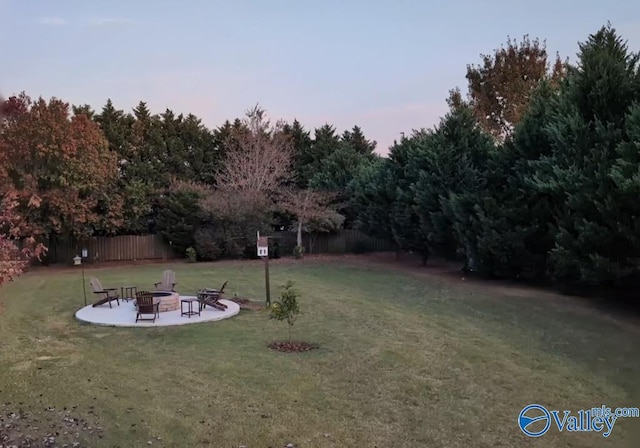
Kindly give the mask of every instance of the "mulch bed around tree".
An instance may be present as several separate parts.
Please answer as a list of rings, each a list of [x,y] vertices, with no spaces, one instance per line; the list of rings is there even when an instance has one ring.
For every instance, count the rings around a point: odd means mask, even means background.
[[[287,353],[297,353],[310,351],[319,348],[319,344],[305,342],[295,341],[279,341],[271,343],[267,346],[274,350]]]

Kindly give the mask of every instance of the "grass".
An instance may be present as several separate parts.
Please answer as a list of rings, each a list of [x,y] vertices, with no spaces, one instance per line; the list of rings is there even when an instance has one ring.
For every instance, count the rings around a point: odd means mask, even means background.
[[[95,419],[103,430],[101,439],[86,432],[91,447],[141,447],[152,441],[154,446],[281,447],[291,442],[300,447],[570,447],[631,446],[640,419],[619,419],[608,440],[599,434],[550,431],[538,440],[523,436],[515,421],[526,404],[539,403],[554,409],[576,410],[598,406],[640,406],[637,381],[640,370],[639,329],[582,306],[573,299],[541,297],[534,291],[517,295],[456,281],[354,261],[308,262],[271,264],[272,295],[277,295],[277,286],[292,278],[301,294],[301,315],[293,329],[294,338],[320,344],[320,349],[300,354],[278,353],[265,347],[272,341],[287,338],[287,325],[269,320],[265,312],[245,311],[225,321],[166,328],[129,329],[94,326],[77,322],[72,315],[83,303],[80,270],[37,270],[0,289],[0,401],[46,416],[45,407],[67,408],[86,419]],[[179,292],[192,293],[200,287],[215,287],[229,279],[228,293],[263,299],[264,275],[260,262],[231,263],[148,265],[91,269],[85,275],[99,277],[105,287],[133,284],[147,288],[160,279],[163,268],[176,270]]]

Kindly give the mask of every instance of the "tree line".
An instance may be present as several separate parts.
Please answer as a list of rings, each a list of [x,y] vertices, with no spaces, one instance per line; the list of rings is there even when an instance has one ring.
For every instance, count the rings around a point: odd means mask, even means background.
[[[494,58],[487,57],[481,67],[469,67],[469,93],[466,99],[455,89],[449,98],[450,110],[434,129],[416,131],[392,146],[389,158],[362,168],[352,186],[360,224],[370,232],[392,237],[400,248],[421,254],[425,263],[430,255],[465,259],[467,268],[489,276],[505,278],[549,278],[564,284],[621,285],[637,276],[640,256],[640,90],[639,53],[634,53],[609,24],[580,43],[575,66],[559,60],[546,64],[542,53],[527,54],[536,45],[498,50]],[[534,80],[523,66],[534,62],[540,75]],[[510,103],[508,95],[515,92],[527,101]],[[501,83],[505,76],[514,76],[518,81]]]
[[[58,98],[33,100],[23,92],[2,102],[0,145],[2,194],[17,203],[12,210],[28,228],[25,233],[41,242],[64,238],[79,242],[90,236],[160,233],[178,254],[184,255],[188,247],[195,248],[200,259],[206,260],[251,254],[257,229],[268,234],[273,228],[295,228],[300,248],[302,231],[334,229],[354,225],[355,219],[344,200],[347,183],[354,177],[359,165],[375,159],[376,142],[368,140],[358,125],[340,134],[334,126],[327,124],[314,130],[314,136],[297,121],[271,123],[264,110],[257,106],[245,115],[210,131],[195,115],[176,115],[170,110],[154,116],[143,101],[130,113],[117,109],[110,99],[98,113],[87,105],[71,106]]]
[[[419,253],[426,264],[431,256],[463,260],[467,269],[500,278],[550,278],[559,282],[613,285],[637,276],[640,247],[638,191],[640,179],[640,79],[638,57],[609,24],[581,42],[576,64],[548,55],[544,42],[524,36],[521,42],[513,40],[466,68],[467,92],[454,87],[447,100],[449,110],[436,127],[416,130],[392,144],[387,158],[375,155],[376,142],[368,140],[357,126],[341,134],[330,124],[315,129],[313,135],[297,121],[271,123],[259,106],[245,115],[210,131],[195,115],[152,114],[143,101],[130,114],[116,108],[109,100],[99,113],[86,106],[71,106],[58,99],[32,101],[25,93],[3,101],[0,134],[0,182],[13,222],[20,222],[22,236],[85,238],[92,235],[160,233],[180,255],[192,247],[200,260],[247,255],[255,248],[255,232],[287,227],[298,234],[298,253],[303,232],[352,227],[395,242],[399,250]],[[19,235],[7,223],[5,235]]]

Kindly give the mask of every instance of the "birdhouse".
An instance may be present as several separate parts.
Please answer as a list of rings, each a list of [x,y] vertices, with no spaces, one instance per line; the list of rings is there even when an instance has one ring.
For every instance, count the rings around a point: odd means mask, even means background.
[[[260,257],[267,257],[268,255],[268,238],[264,237],[260,237],[258,238],[257,247],[257,255]]]

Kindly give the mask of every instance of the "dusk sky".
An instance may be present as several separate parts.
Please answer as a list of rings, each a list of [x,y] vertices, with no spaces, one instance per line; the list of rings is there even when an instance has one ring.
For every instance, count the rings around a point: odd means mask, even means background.
[[[575,59],[579,44],[608,21],[627,39],[632,50],[640,51],[640,3],[636,0],[584,1],[456,0],[442,1],[306,0],[164,1],[0,0],[0,92],[7,96],[24,91],[33,98],[55,96],[73,104],[87,103],[99,110],[110,97],[117,107],[128,111],[143,99],[155,114],[169,108],[178,113],[195,113],[210,128],[241,115],[258,102],[273,119],[300,120],[308,130],[329,122],[341,132],[358,124],[368,138],[378,141],[378,151],[384,154],[400,133],[435,125],[447,109],[446,98],[450,89],[459,86],[466,91],[465,64],[480,62],[480,53],[490,53],[510,36],[520,40],[524,34],[546,40],[548,51]]]

